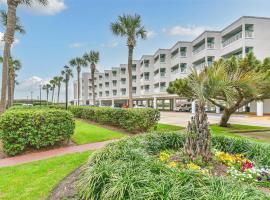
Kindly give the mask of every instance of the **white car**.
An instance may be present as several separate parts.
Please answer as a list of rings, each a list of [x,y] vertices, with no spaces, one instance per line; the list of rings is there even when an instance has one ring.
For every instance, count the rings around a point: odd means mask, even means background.
[[[134,108],[147,108],[143,105],[135,105]]]

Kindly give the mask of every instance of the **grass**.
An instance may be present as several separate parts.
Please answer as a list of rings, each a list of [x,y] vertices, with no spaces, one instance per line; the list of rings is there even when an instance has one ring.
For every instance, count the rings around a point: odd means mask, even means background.
[[[245,138],[253,141],[258,142],[270,143],[270,133],[264,132],[262,131],[269,131],[269,128],[265,127],[255,126],[244,125],[236,124],[232,124],[228,127],[220,127],[219,125],[213,124],[214,125],[210,125],[211,130],[213,135],[223,135],[232,137]],[[253,132],[252,133],[252,134],[249,133]]]
[[[83,153],[79,153],[71,154],[40,161],[9,167],[0,168],[0,199],[3,200],[41,200],[46,199],[52,189],[66,176],[87,160],[89,156],[90,152],[85,152]]]
[[[76,120],[76,125],[75,129],[74,134],[72,137],[73,140],[78,144],[85,144],[89,143],[98,142],[115,139],[121,138],[127,135],[124,134],[116,131],[115,131],[104,128],[96,125],[90,124],[86,122],[78,120]]]
[[[156,131],[178,131],[184,129],[185,127],[178,126],[174,125],[165,124],[159,123],[156,128]]]

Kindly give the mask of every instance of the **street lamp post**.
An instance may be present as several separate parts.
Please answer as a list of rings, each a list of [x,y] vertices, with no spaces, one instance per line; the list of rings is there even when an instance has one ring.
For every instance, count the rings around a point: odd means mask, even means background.
[[[40,103],[40,107],[41,105],[41,97],[42,99],[41,94],[42,88],[42,84],[40,84],[40,89],[39,87],[40,91],[39,90],[40,94],[39,99]]]

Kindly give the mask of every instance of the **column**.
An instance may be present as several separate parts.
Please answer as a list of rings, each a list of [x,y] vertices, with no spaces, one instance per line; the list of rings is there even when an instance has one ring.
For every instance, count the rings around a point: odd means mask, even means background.
[[[112,103],[111,107],[115,108],[114,107],[114,99],[112,99]]]
[[[218,106],[216,106],[216,113],[219,114],[220,112],[220,107]]]
[[[257,101],[257,116],[263,116],[264,115],[263,108],[263,101]]]
[[[154,97],[153,102],[153,108],[155,108],[156,110],[157,106],[157,97]]]
[[[196,100],[192,101],[192,105],[191,112],[193,114],[195,114],[196,110],[196,101],[194,101]]]
[[[177,110],[176,109],[176,98],[173,98],[173,111]]]
[[[102,102],[103,101],[99,100],[99,106],[102,106]]]

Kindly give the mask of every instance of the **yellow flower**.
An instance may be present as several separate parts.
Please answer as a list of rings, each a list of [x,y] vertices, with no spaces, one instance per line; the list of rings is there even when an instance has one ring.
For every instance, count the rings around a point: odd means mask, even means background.
[[[201,167],[193,163],[189,163],[188,165],[187,163],[187,168],[194,170],[200,170],[201,168]]]
[[[177,165],[177,163],[173,161],[169,163],[168,166],[171,167],[176,167]]]
[[[170,155],[168,153],[164,152],[160,152],[160,160],[163,161],[167,161],[170,157]]]

